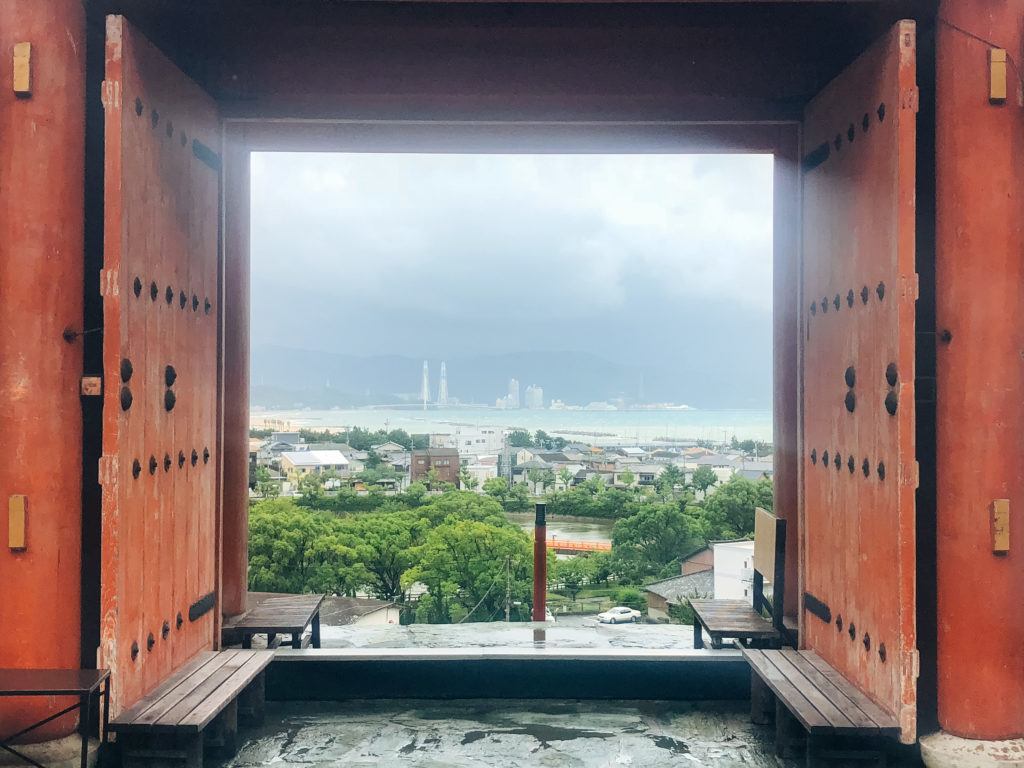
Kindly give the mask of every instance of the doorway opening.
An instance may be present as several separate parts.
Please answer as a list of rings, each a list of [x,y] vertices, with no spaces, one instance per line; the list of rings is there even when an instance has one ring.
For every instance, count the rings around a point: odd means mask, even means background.
[[[324,644],[533,645],[530,630],[533,506],[548,505],[550,645],[565,647],[693,647],[687,597],[749,597],[749,564],[754,508],[773,505],[773,191],[780,181],[771,152],[687,154],[686,126],[462,126],[476,152],[455,151],[450,133],[390,125],[395,145],[350,147],[348,152],[252,151],[249,161],[251,283],[250,590],[332,594],[322,629]],[[274,544],[296,527],[310,530],[294,562],[275,556]],[[359,126],[338,134],[359,143]],[[318,536],[341,544],[333,550],[316,544]]]

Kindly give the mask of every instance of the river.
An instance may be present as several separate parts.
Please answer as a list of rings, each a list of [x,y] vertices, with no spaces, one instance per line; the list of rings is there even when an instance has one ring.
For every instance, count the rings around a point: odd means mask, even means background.
[[[547,536],[549,540],[553,538],[568,540],[602,542],[611,542],[611,532],[615,521],[596,518],[565,516],[549,517],[547,521]],[[533,513],[507,513],[508,519],[519,526],[522,530],[533,533],[535,517]]]

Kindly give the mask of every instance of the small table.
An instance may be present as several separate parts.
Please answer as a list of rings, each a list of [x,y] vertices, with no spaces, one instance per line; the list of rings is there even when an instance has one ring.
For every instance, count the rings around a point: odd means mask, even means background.
[[[93,698],[102,695],[103,700],[102,723],[100,735],[101,744],[106,742],[110,693],[110,670],[40,669],[0,669],[0,697],[76,696],[77,702],[13,734],[0,738],[0,748],[36,768],[46,768],[42,764],[23,754],[11,746],[12,741],[76,709],[81,709],[83,716],[80,723],[82,739],[80,768],[87,768],[88,760],[89,725],[91,721]]]
[[[313,648],[320,648],[320,609],[326,595],[320,594],[283,594],[264,597],[253,607],[239,616],[226,619],[222,626],[223,631],[240,633],[242,649],[250,649],[253,634],[268,634],[268,649],[277,647],[279,634],[290,637],[292,647],[300,650],[303,646],[303,634],[307,626],[311,628],[309,641]]]

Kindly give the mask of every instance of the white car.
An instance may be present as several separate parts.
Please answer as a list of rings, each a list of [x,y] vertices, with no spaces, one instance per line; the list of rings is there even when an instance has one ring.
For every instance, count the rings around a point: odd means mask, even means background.
[[[600,623],[608,623],[612,624],[625,623],[637,623],[641,620],[642,616],[640,611],[624,606],[619,606],[612,608],[605,612],[598,614],[597,618]]]

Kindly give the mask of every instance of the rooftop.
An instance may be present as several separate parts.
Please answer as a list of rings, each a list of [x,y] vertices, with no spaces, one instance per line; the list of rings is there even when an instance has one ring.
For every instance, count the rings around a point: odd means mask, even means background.
[[[701,572],[673,577],[647,585],[644,590],[660,596],[672,603],[683,603],[687,597],[711,597],[714,593],[714,571],[709,569]]]
[[[329,465],[338,465],[345,466],[349,464],[348,460],[339,450],[310,450],[308,451],[291,451],[282,453],[282,459],[286,459],[296,467],[305,467]]]

